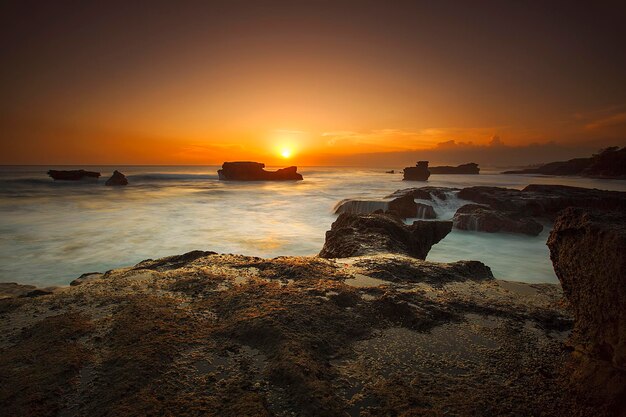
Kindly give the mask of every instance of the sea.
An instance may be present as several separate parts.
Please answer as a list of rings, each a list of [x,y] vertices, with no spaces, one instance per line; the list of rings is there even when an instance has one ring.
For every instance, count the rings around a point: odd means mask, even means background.
[[[217,166],[86,166],[78,167],[2,166],[0,170],[0,282],[14,282],[44,286],[65,285],[82,274],[133,265],[143,260],[201,250],[265,257],[315,255],[323,246],[325,233],[336,218],[334,207],[344,199],[380,199],[399,189],[428,185],[460,188],[477,185],[506,187],[520,189],[529,184],[559,184],[591,188],[626,191],[626,181],[522,175],[503,175],[495,171],[483,170],[480,175],[432,175],[427,183],[402,181],[402,173],[389,174],[383,169],[346,167],[300,167],[305,180],[296,182],[227,182],[217,180]],[[496,278],[533,283],[558,283],[545,245],[552,224],[544,223],[544,231],[537,237],[515,234],[454,230],[430,251],[426,260],[441,262],[464,260],[480,260],[491,268]],[[100,181],[54,181],[46,175],[47,169],[75,169],[80,168],[102,172]],[[420,201],[432,205],[439,219],[451,219],[457,208],[467,203],[451,192],[446,200]],[[123,187],[108,187],[103,184],[115,168],[127,175],[130,185]]]

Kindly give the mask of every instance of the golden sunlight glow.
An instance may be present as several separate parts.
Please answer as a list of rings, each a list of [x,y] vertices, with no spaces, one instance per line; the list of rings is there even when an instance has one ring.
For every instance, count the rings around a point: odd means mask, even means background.
[[[289,158],[292,154],[292,153],[291,149],[285,148],[280,151],[280,155],[284,158]]]

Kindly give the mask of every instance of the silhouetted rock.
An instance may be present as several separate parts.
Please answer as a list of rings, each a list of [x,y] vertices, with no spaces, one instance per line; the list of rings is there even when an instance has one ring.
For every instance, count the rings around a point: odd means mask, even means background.
[[[387,171],[384,173],[393,174],[395,173],[395,170],[388,170],[390,171]]]
[[[574,208],[568,208],[558,216],[547,243],[556,274],[571,305],[575,320],[575,330],[571,340],[579,353],[577,371],[573,378],[581,384],[581,391],[601,401],[623,401],[626,397],[626,215],[623,211],[615,212]]]
[[[626,148],[611,147],[601,151],[589,158],[577,158],[566,161],[553,162],[534,168],[530,168],[519,170],[506,171],[502,174],[532,174],[555,175],[578,175],[592,177],[626,179]]]
[[[480,170],[477,163],[469,163],[456,166],[444,166],[430,167],[429,170],[431,174],[462,174],[475,175],[479,174]]]
[[[218,175],[220,180],[253,181],[275,181],[298,180],[304,179],[301,174],[297,173],[297,166],[286,167],[273,172],[264,170],[265,164],[256,162],[226,162],[222,165],[222,169],[218,170]]]
[[[85,179],[91,179],[96,180],[102,175],[98,172],[87,171],[85,170],[82,169],[78,170],[50,170],[46,173],[55,180],[74,181]]]
[[[112,175],[105,183],[106,186],[123,186],[128,184],[128,181],[124,174],[120,173],[119,171],[115,170]]]
[[[340,258],[379,253],[394,253],[403,254],[417,258],[424,259],[432,246],[445,237],[452,230],[452,221],[416,221],[411,225],[405,225],[398,217],[382,214],[357,215],[345,213],[340,215],[327,232],[324,247],[320,253],[320,257],[331,258]]]
[[[463,206],[456,211],[453,220],[455,229],[481,231],[490,233],[501,232],[521,233],[536,236],[543,230],[543,226],[532,218],[528,217],[521,217],[516,213],[506,212],[495,210],[485,206],[474,204],[469,204]]]
[[[419,161],[415,167],[408,167],[404,168],[404,175],[403,180],[418,181],[425,181],[429,178],[430,174],[428,167],[428,161]]]

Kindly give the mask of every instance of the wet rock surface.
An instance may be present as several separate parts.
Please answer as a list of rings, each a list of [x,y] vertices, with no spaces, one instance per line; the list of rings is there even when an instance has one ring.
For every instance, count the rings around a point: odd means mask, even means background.
[[[543,226],[535,220],[529,217],[522,217],[515,213],[508,213],[495,210],[485,206],[474,204],[469,204],[463,206],[456,211],[453,219],[454,227],[463,230],[469,230],[482,231],[492,233],[500,232],[519,233],[536,236],[543,230]]]
[[[408,193],[397,197],[392,200],[345,200],[341,201],[335,206],[334,213],[337,214],[345,213],[356,214],[369,214],[381,211],[385,213],[392,214],[403,219],[412,218],[435,219],[437,216],[432,206],[421,203],[416,203],[414,197]]]
[[[128,181],[125,175],[120,172],[116,170],[115,170],[112,175],[105,183],[106,186],[123,186],[128,184]]]
[[[406,225],[397,216],[385,214],[377,214],[361,215],[342,213],[331,226],[331,230],[327,231],[324,245],[319,256],[326,258],[342,258],[375,253],[392,253],[403,254],[421,259],[425,258],[431,247],[445,237],[452,230],[452,221],[416,221],[411,225]]]
[[[302,174],[297,173],[297,166],[292,166],[280,169],[276,171],[264,171],[265,164],[256,162],[224,162],[221,169],[217,171],[220,180],[249,181],[276,181],[303,180]]]
[[[562,376],[570,354],[563,344],[573,323],[561,300],[561,289],[555,285],[532,285],[494,280],[482,264],[437,264],[399,255],[375,255],[334,261],[313,257],[284,257],[266,260],[242,255],[192,254],[110,271],[98,277],[38,298],[7,298],[0,301],[0,408],[7,416],[164,415],[191,416],[328,416],[491,415],[606,416],[612,413],[607,405],[587,404],[582,396],[573,395]]]
[[[410,188],[398,190],[384,198],[394,198],[403,197],[409,195],[414,199],[431,200],[435,198],[442,200],[447,200],[447,194],[451,192],[459,191],[458,188],[443,187],[427,186],[423,186],[425,187]]]
[[[580,364],[573,378],[581,384],[581,389],[596,396],[602,402],[620,399],[623,408],[626,412],[626,216],[623,211],[616,212],[575,208],[571,208],[562,212],[557,219],[548,241],[555,272],[571,305],[575,320],[575,332],[571,342],[580,354]]]

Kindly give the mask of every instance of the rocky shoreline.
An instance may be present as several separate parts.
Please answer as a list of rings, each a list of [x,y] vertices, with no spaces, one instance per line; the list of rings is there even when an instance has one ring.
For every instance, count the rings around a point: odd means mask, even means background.
[[[623,225],[623,217],[604,217],[607,228],[598,227],[603,214],[591,214],[586,224],[578,212],[562,211],[550,240],[559,279],[564,283],[565,295],[559,285],[496,281],[487,265],[474,261],[436,263],[423,260],[430,247],[450,231],[451,222],[437,221],[406,225],[393,213],[341,214],[329,232],[321,256],[264,258],[199,251],[140,263],[135,266],[80,276],[71,286],[45,290],[14,284],[0,284],[0,407],[7,416],[157,415],[274,416],[399,416],[486,415],[615,416],[624,414],[623,331],[624,291],[623,232],[615,232],[604,240],[613,223]],[[595,256],[598,266],[573,281],[579,257],[594,238],[606,243]],[[584,290],[606,261],[601,255],[618,259],[592,295]],[[585,230],[586,239],[569,239],[572,229]],[[614,313],[606,325],[603,307]]]

